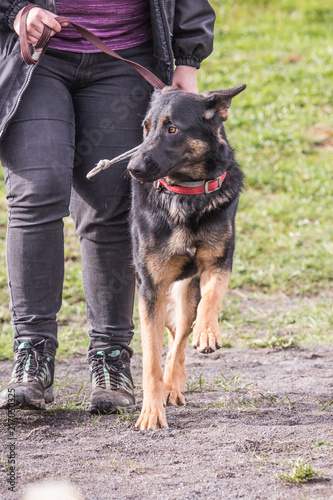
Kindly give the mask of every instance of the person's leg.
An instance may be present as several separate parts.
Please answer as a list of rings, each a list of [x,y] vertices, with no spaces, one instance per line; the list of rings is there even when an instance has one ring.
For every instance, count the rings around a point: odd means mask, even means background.
[[[75,221],[76,230],[80,237],[83,279],[90,339],[89,358],[92,372],[93,393],[91,403],[91,411],[111,411],[134,402],[133,392],[130,388],[132,383],[129,368],[129,359],[132,353],[129,345],[133,335],[132,315],[135,283],[128,216],[130,205],[130,178],[126,170],[127,162],[121,162],[100,173],[90,181],[86,179],[86,175],[100,159],[115,157],[141,143],[142,139],[141,124],[147,108],[152,89],[139,74],[125,63],[101,54],[94,54],[94,73],[90,74],[86,84],[76,91],[74,98],[76,118],[76,152],[71,203],[71,213]],[[152,68],[152,48],[149,43],[139,47],[120,52],[125,56]],[[126,364],[126,389],[123,394],[119,388],[119,371],[116,365],[120,358],[119,366]],[[107,383],[100,373],[111,361],[114,368]]]
[[[44,56],[34,71],[30,84],[23,96],[17,112],[12,120],[0,145],[0,157],[5,177],[8,205],[8,219],[6,256],[14,341],[15,360],[11,384],[15,386],[17,404],[33,408],[42,408],[53,398],[51,388],[53,381],[54,357],[57,345],[57,329],[56,316],[61,304],[64,267],[63,244],[63,217],[68,215],[74,156],[74,112],[70,93],[62,78],[55,77],[56,63],[48,56]],[[9,392],[4,391],[0,396],[0,407],[4,407]]]

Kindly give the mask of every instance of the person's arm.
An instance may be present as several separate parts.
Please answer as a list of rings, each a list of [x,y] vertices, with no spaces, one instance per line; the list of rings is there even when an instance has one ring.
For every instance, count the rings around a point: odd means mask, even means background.
[[[197,92],[197,79],[196,70],[200,68],[201,61],[207,57],[213,51],[213,33],[215,18],[215,13],[207,0],[176,0],[174,29],[173,34],[173,49],[175,57],[176,68],[173,80],[173,85],[177,86],[183,90]]]

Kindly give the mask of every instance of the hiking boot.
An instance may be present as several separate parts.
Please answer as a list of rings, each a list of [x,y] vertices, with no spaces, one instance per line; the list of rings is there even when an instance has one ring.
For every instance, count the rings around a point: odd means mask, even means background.
[[[0,409],[16,408],[29,409],[45,409],[45,403],[49,403],[54,400],[53,391],[54,365],[54,361],[56,350],[56,345],[52,340],[39,337],[22,337],[14,341],[14,357],[12,377],[8,385],[0,394]]]
[[[135,404],[134,391],[134,387],[130,369],[130,354],[126,349],[111,347],[103,350],[93,350],[89,352],[88,357],[91,372],[90,376],[92,385],[92,391],[89,410],[92,413],[117,413],[122,410],[129,409]]]

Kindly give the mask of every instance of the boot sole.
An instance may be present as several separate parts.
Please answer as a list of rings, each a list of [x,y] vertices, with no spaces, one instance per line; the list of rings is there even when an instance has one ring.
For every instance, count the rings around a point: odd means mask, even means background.
[[[88,409],[90,413],[95,414],[116,414],[128,410],[130,411],[135,408],[135,400],[133,396],[129,394],[120,394],[119,392],[115,391],[106,390],[102,388],[94,388],[91,395],[89,408]]]
[[[92,404],[90,403],[88,410],[91,414],[120,414],[124,412],[132,412],[136,410],[136,405],[116,406],[110,403],[104,404],[105,405],[99,404]]]
[[[44,398],[35,398],[29,397],[28,391],[24,390],[27,388],[15,388],[15,397],[14,401],[9,404],[8,397],[5,403],[0,404],[0,409],[10,409],[37,410],[45,410],[46,408],[45,404],[50,403],[54,401],[53,388],[52,386],[44,391]]]

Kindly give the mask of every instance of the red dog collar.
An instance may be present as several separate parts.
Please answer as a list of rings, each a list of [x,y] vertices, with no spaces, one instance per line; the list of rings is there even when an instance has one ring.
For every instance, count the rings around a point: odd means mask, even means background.
[[[168,190],[174,192],[178,194],[200,194],[204,193],[208,194],[220,189],[225,178],[227,172],[224,172],[223,174],[214,180],[206,181],[186,182],[175,185],[168,184],[164,179],[159,179],[152,184],[155,189],[160,189],[163,187]]]

